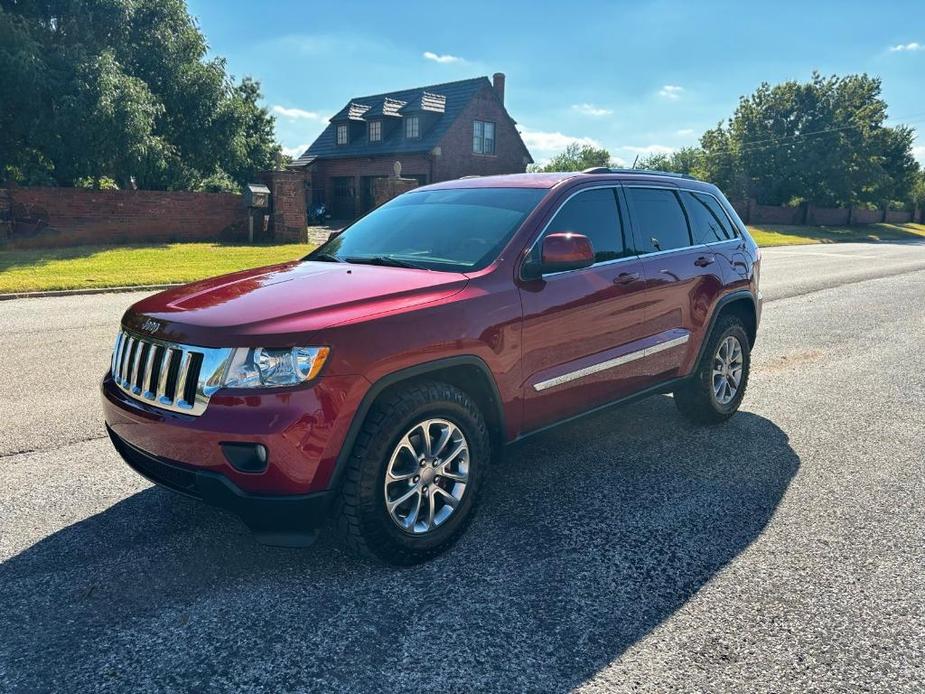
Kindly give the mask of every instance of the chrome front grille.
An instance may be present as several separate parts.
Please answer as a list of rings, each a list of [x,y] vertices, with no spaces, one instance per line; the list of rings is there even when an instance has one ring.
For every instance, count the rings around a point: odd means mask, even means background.
[[[187,346],[135,335],[122,329],[117,336],[111,360],[111,370],[114,381],[121,390],[135,399],[162,409],[198,416],[203,413],[212,395],[220,387],[223,374],[233,350]]]

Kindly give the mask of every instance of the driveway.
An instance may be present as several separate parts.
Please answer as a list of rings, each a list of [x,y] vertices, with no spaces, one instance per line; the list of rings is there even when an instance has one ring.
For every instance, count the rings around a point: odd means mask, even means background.
[[[121,463],[103,434],[97,389],[121,312],[139,296],[128,294],[0,301],[0,691],[272,691],[315,690],[392,691],[797,691],[820,690],[922,691],[925,686],[925,385],[921,355],[925,334],[925,245],[849,244],[766,249],[762,282],[767,301],[743,411],[722,426],[705,430],[682,422],[667,395],[596,415],[527,441],[491,470],[480,515],[455,550],[424,566],[401,570],[355,561],[325,537],[306,551],[257,546],[236,518],[150,486]]]

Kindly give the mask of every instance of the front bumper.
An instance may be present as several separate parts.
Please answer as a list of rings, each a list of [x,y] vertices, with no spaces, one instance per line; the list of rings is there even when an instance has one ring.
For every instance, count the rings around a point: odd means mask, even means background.
[[[310,387],[240,394],[234,391],[220,391],[213,395],[206,410],[198,417],[167,411],[130,397],[107,375],[102,384],[104,418],[109,428],[121,439],[136,448],[160,459],[171,461],[192,469],[222,474],[245,493],[263,495],[290,495],[324,491],[329,487],[351,422],[369,382],[361,377],[328,377],[320,379]],[[223,444],[262,444],[268,451],[267,469],[259,472],[241,471],[231,465],[222,450]]]
[[[286,546],[306,546],[313,542],[317,533],[316,528],[323,523],[329,512],[334,494],[328,491],[299,495],[273,496],[250,494],[242,490],[225,476],[219,473],[193,469],[176,462],[157,457],[130,444],[119,436],[107,424],[107,431],[115,448],[131,468],[150,481],[179,493],[205,502],[231,512],[240,517],[260,541],[266,544]]]

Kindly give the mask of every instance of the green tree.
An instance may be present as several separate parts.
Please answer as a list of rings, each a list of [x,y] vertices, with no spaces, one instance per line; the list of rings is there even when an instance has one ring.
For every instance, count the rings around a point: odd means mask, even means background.
[[[822,205],[883,204],[890,200],[908,199],[919,167],[910,154],[914,132],[904,126],[892,128],[884,125],[888,106],[880,96],[881,84],[879,79],[861,75],[823,77],[816,72],[806,84],[792,81],[772,86],[764,82],[751,96],[742,97],[732,118],[704,134],[701,140],[704,176],[719,185],[731,197],[753,197],[764,204],[783,204],[804,199]]]
[[[702,173],[703,165],[703,151],[697,147],[684,147],[669,153],[654,153],[640,158],[635,168],[678,173],[696,176]]]
[[[572,142],[560,153],[543,165],[531,165],[529,171],[536,172],[581,171],[588,168],[611,166],[611,155],[606,149]]]
[[[123,188],[133,179],[139,187],[160,189],[193,188],[205,180],[230,177],[237,185],[246,182],[258,170],[271,167],[278,153],[272,116],[260,104],[259,84],[247,77],[238,82],[228,75],[222,58],[206,60],[206,41],[182,0],[0,0],[0,174],[25,183],[72,185],[79,179],[113,178]]]

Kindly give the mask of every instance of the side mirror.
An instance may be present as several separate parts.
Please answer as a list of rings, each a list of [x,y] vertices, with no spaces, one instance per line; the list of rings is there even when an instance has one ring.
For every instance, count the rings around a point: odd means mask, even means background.
[[[588,267],[594,264],[594,251],[591,241],[587,236],[573,232],[558,232],[547,235],[542,241],[539,262],[533,261],[524,266],[524,279],[535,279],[546,273],[560,272]]]

